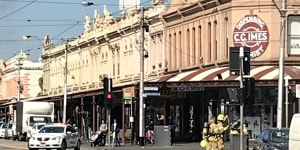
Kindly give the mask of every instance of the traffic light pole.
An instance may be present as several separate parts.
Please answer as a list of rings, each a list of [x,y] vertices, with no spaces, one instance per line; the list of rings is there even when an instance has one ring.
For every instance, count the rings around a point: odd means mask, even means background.
[[[240,47],[239,57],[240,59],[240,88],[242,92],[242,97],[240,101],[240,150],[244,150],[243,148],[244,144],[243,131],[244,125],[243,121],[243,117],[244,101],[245,94],[243,82],[244,67],[244,47]]]
[[[111,114],[109,113],[111,113],[110,109],[108,109],[106,108],[107,117],[108,131],[107,133],[109,138],[108,139],[108,147],[111,147],[112,145],[112,148],[114,143],[111,144],[111,140],[110,135],[111,130],[110,125],[111,127],[111,120],[110,122],[111,118]]]
[[[114,102],[113,101],[112,95],[108,98],[108,94],[112,94],[110,93],[112,92],[112,80],[110,76],[103,78],[103,85],[104,95],[105,107],[107,116],[108,132],[109,136],[110,136],[111,129],[110,124],[111,126],[111,110],[113,106],[113,103],[112,105],[110,104]],[[111,140],[112,139],[108,138],[108,147],[113,147],[114,143],[111,143]],[[114,138],[113,140],[112,142],[114,142]]]
[[[278,90],[277,109],[277,128],[281,129],[282,127],[282,108],[283,100],[284,76],[284,65],[285,49],[284,51],[285,45],[285,39],[286,17],[286,0],[281,0],[281,7],[282,7],[280,11],[281,19],[280,38],[280,48],[279,67],[279,71],[278,86]]]

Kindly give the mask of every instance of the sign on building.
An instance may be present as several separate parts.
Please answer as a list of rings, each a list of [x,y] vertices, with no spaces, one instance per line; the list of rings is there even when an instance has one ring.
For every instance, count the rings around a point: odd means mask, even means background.
[[[269,32],[268,28],[266,24],[262,19],[255,15],[247,15],[239,21],[236,25],[234,29],[233,37],[233,41],[234,47],[250,47],[251,50],[250,53],[251,58],[256,58],[262,55],[266,50],[268,46],[270,38]]]

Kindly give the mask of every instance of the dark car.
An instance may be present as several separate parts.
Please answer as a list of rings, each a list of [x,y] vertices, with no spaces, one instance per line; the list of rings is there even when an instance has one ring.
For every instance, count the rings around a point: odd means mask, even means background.
[[[257,144],[255,147],[256,150],[288,150],[289,133],[289,129],[287,128],[277,129],[279,128],[269,128],[271,129],[266,129],[261,132],[260,136],[256,139],[257,143]]]

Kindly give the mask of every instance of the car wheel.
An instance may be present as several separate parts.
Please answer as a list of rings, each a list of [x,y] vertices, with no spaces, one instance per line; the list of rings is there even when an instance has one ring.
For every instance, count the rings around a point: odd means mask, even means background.
[[[22,141],[22,135],[20,135],[22,134],[18,135],[18,141]]]
[[[12,138],[12,139],[14,142],[17,138],[17,136],[13,135]]]
[[[57,149],[60,150],[66,150],[67,146],[66,142],[64,140],[61,145],[61,148]]]
[[[79,139],[77,142],[77,146],[73,149],[76,150],[80,150],[81,143]]]

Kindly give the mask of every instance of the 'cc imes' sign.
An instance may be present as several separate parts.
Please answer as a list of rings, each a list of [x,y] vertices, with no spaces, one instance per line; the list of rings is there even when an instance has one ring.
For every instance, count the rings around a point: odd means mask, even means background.
[[[234,29],[233,38],[233,42],[235,47],[250,47],[251,49],[250,53],[251,57],[251,58],[255,58],[261,56],[267,48],[269,43],[270,38],[268,28],[264,21],[258,17],[254,15],[248,16],[246,16],[239,21],[236,25]]]

